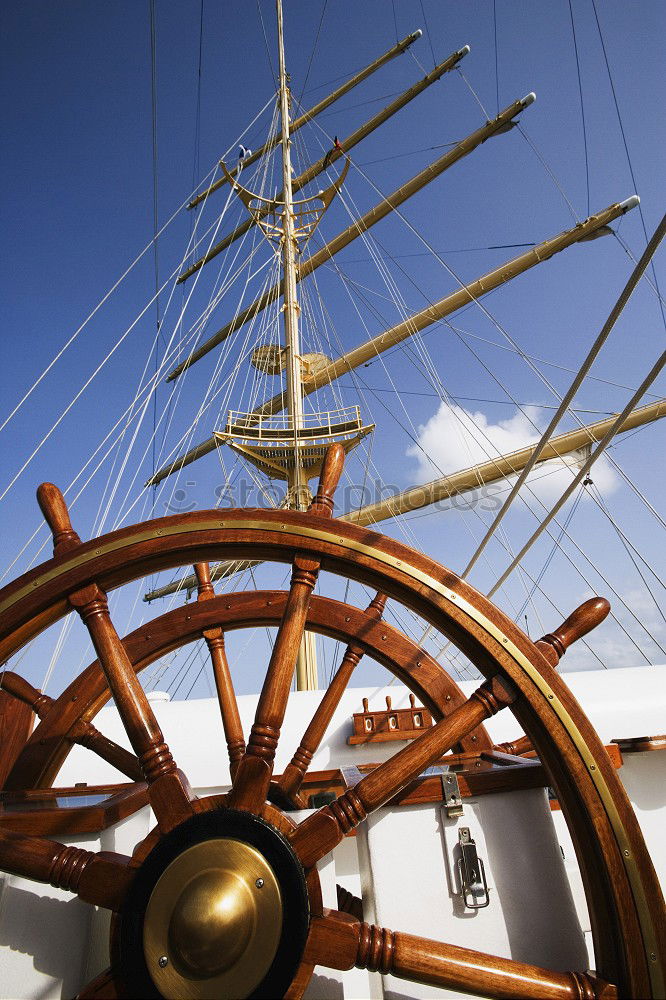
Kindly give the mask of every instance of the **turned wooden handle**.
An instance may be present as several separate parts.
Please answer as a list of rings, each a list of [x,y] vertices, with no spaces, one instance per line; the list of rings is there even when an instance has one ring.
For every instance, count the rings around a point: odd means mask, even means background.
[[[345,452],[341,444],[337,443],[332,445],[327,449],[320,476],[317,493],[310,507],[310,512],[330,517],[334,507],[333,497],[341,476],[344,464]]]
[[[533,750],[532,739],[525,735],[512,741],[497,744],[494,749],[510,755],[520,756]]]
[[[11,671],[5,671],[0,677],[0,687],[4,690],[8,692],[11,696],[28,705],[36,711],[49,707],[52,703],[52,699],[48,696],[44,695],[21,676]]]
[[[211,580],[210,569],[209,563],[205,562],[201,562],[194,565],[194,570],[196,575],[198,587],[198,597],[201,598],[205,596],[214,596],[214,591]]]
[[[54,552],[62,550],[63,546],[70,547],[81,542],[79,537],[72,527],[67,506],[62,493],[54,484],[46,482],[41,484],[37,490],[37,499],[41,510],[53,534],[54,546]]]
[[[575,610],[554,632],[544,635],[536,644],[552,665],[556,666],[571,644],[587,634],[595,628],[606,618],[610,611],[611,605],[605,598],[595,597],[586,601]]]

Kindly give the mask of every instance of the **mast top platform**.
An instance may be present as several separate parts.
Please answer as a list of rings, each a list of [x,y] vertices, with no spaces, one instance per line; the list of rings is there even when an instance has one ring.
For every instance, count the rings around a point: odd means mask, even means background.
[[[288,481],[296,463],[308,480],[319,475],[327,449],[334,443],[341,444],[346,454],[358,445],[374,428],[374,424],[364,425],[360,415],[360,408],[355,405],[323,412],[302,414],[296,423],[287,412],[259,418],[254,414],[234,410],[229,411],[225,430],[213,432],[218,445],[226,445],[249,461],[269,478]]]

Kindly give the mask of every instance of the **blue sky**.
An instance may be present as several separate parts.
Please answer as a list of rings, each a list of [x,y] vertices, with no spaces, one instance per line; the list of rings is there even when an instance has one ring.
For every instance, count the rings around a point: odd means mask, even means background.
[[[321,2],[285,4],[288,63],[294,92],[306,106],[418,26],[425,30],[422,40],[334,107],[295,146],[296,160],[320,155],[324,134],[344,136],[434,64],[466,43],[473,49],[461,65],[466,79],[451,73],[353,151],[347,193],[333,205],[319,232],[328,239],[349,223],[344,202],[366,209],[404,181],[485,120],[472,89],[489,115],[534,90],[538,100],[520,118],[528,139],[518,131],[493,139],[408,202],[403,213],[455,273],[427,257],[418,238],[398,219],[385,220],[373,232],[376,247],[393,255],[383,280],[369,258],[369,248],[357,240],[340,255],[340,266],[357,284],[354,289],[323,268],[309,296],[323,295],[332,314],[328,348],[352,346],[400,318],[400,309],[385,281],[395,282],[410,313],[521,251],[508,245],[540,242],[589,214],[579,88],[569,4],[504,0],[493,2]],[[3,157],[2,412],[9,413],[149,239],[154,231],[149,2],[27,2],[2,9]],[[468,442],[456,440],[435,392],[416,363],[426,349],[449,395],[462,410],[480,415],[492,438],[522,444],[530,428],[500,386],[505,385],[542,427],[556,399],[506,344],[498,327],[473,306],[453,318],[462,335],[441,327],[428,331],[416,353],[400,349],[362,370],[364,416],[377,422],[371,458],[386,483],[400,489],[463,462]],[[267,102],[274,85],[258,11],[272,47],[275,34],[273,3],[204,2],[199,129],[197,123],[200,2],[156,0],[158,219],[162,225],[198,182]],[[612,237],[573,248],[484,300],[494,319],[530,354],[550,363],[539,368],[562,393],[630,273],[632,262]],[[665,5],[596,0],[599,19],[648,234],[663,214]],[[68,485],[132,399],[146,362],[151,372],[156,311],[151,307],[3,498],[2,559],[8,565],[40,522],[33,492],[42,479]],[[148,252],[3,431],[2,491],[154,292],[154,258]],[[572,0],[587,137],[590,211],[594,212],[635,192],[591,0]],[[576,400],[590,420],[621,407],[664,346],[664,327],[654,293],[642,283],[594,370]],[[151,470],[152,403],[105,523],[110,527],[125,495],[126,522],[163,511],[173,489],[183,489],[180,505],[211,506],[221,480],[219,464],[210,456],[155,498],[139,489]],[[662,644],[664,619],[611,527],[586,499],[571,518],[571,533]],[[384,528],[460,570],[482,530],[478,510],[418,513],[405,525]],[[597,481],[610,510],[654,566],[664,565],[663,530],[618,475],[600,469]],[[659,507],[663,493],[664,428],[656,424],[613,451],[630,479]],[[175,404],[160,381],[156,417],[174,406],[165,449],[175,448],[211,381],[215,363],[212,355],[191,370]],[[74,519],[83,537],[93,532],[110,469],[120,469],[131,438],[131,428],[76,504]],[[590,591],[562,556],[555,556],[543,581],[567,612]],[[159,243],[160,281],[176,266],[191,232],[192,214],[182,212]],[[616,626],[597,646],[606,662],[644,662],[644,657]],[[614,227],[636,257],[646,242],[636,210]],[[499,546],[471,580],[486,590],[507,562]],[[521,545],[536,522],[518,508],[506,525],[512,546]],[[627,611],[618,616],[649,659],[665,659]],[[197,288],[184,322],[205,305],[214,280],[212,264]],[[32,680],[40,682],[55,639],[23,663]],[[229,320],[236,306],[232,289],[211,318],[207,335]],[[376,476],[361,449],[349,465],[354,484]],[[517,578],[500,600],[511,613],[523,603],[524,587]],[[213,407],[191,439],[204,439],[225,415]],[[161,330],[165,344],[183,300],[178,289]],[[530,556],[529,572],[539,574],[553,543],[545,542]],[[249,407],[244,368],[229,404]],[[250,131],[245,144],[256,147],[270,122],[265,114]],[[357,403],[359,382],[341,379],[342,402]],[[213,222],[227,195],[218,191],[200,224]],[[128,597],[118,610],[129,628],[134,599]],[[8,576],[13,577],[36,552],[33,543]],[[59,689],[69,668],[58,664],[51,682]],[[662,609],[663,591],[641,567]],[[556,613],[534,598],[548,626]],[[604,582],[587,567],[593,588],[604,593]],[[663,250],[654,261],[663,286]],[[652,391],[666,396],[664,379]],[[86,652],[72,638],[76,658]]]

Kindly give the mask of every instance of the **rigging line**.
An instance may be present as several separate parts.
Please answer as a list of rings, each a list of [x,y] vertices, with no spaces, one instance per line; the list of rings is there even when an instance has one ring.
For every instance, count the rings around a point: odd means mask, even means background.
[[[226,388],[225,402],[229,400],[235,379],[243,359],[243,354],[246,349],[255,327],[250,324],[245,335],[243,343],[243,349],[232,370],[225,380],[221,388],[213,391],[217,374],[236,340],[229,343],[228,351],[220,353],[211,380],[200,404],[199,409],[190,425],[172,449],[166,461],[178,450],[183,442],[190,443],[192,435],[204,413],[215,400],[221,391]],[[160,487],[159,497],[163,496],[165,490],[169,489],[171,499],[180,483],[181,468],[173,481],[165,482]],[[144,492],[141,491],[130,507],[125,510],[123,518],[127,516],[140,500]]]
[[[198,643],[197,646],[199,660],[201,664],[200,668],[185,697],[184,700],[188,700],[196,684],[207,665],[208,661],[203,654],[202,644]]]
[[[499,82],[498,59],[497,21],[496,6],[496,0],[493,0],[493,23],[494,45],[495,80],[496,90],[497,115],[499,115],[500,110],[499,97]]]
[[[121,345],[153,303],[155,298],[153,296],[134,321],[126,330],[89,377],[87,380],[36,447],[5,489],[0,496],[1,501],[28,466],[32,460],[76,403],[94,379]],[[161,290],[167,285],[176,272],[174,271],[164,283]]]
[[[408,53],[423,75],[426,76],[428,73],[428,71],[421,61],[419,60],[418,55],[414,53],[413,49],[410,47]]]
[[[552,180],[567,206],[576,224],[580,221],[573,207],[562,186],[551,168],[534,143],[529,137],[522,127],[519,121],[514,123],[529,146]],[[486,119],[490,120],[490,116],[479,97],[460,67],[458,65],[456,69],[464,81],[466,85],[484,113]]]
[[[542,364],[574,375],[577,369],[562,365],[550,360],[529,354],[521,348],[499,343],[454,325],[448,317],[437,321],[418,333],[423,339],[444,326],[461,335],[479,341],[499,350],[519,355],[536,364]],[[635,391],[635,386],[630,386],[597,376],[589,375],[589,380],[631,392]],[[391,300],[347,275],[349,283],[387,301]],[[401,268],[402,272],[412,283],[426,302],[432,304],[429,298],[407,273]],[[403,344],[399,344],[383,352],[387,358],[405,348]],[[400,259],[411,256],[431,256],[432,253],[422,254],[391,255],[391,259],[400,267],[397,263]],[[475,305],[474,301],[457,311],[458,316],[465,313]],[[371,257],[346,261],[346,263],[368,263]],[[365,363],[363,367],[369,367],[377,361],[378,356]],[[637,260],[628,248],[624,248],[635,265]],[[649,393],[645,395],[659,400],[659,393]],[[333,265],[329,262],[323,266],[329,270],[334,271]],[[645,279],[652,289],[651,280],[646,275]],[[436,254],[456,251],[437,250]],[[496,288],[493,292],[488,293],[488,297],[498,291]],[[534,244],[521,244],[525,246],[534,246]]]
[[[268,259],[254,272],[246,277],[245,281],[245,285],[241,294],[241,299],[245,295],[249,281],[263,270],[269,268],[273,263],[272,259]],[[231,346],[236,343],[236,338],[231,339],[227,348],[221,352],[215,367],[214,376],[230,352]],[[167,462],[188,437],[192,428],[188,429],[175,444],[166,456]],[[238,274],[255,254],[259,248],[257,245],[252,251],[250,255],[238,270]],[[268,287],[268,283],[271,279],[273,273],[269,270],[264,282],[264,287]],[[213,378],[210,379],[206,395],[209,395],[213,388]],[[249,324],[249,332],[245,334],[245,341],[254,327],[253,322]],[[198,418],[203,412],[200,407]]]
[[[33,392],[100,309],[144,256],[153,246],[155,239],[159,238],[188,203],[191,194],[174,212],[158,233],[154,235],[138,255],[106,293],[58,352],[0,426],[1,432],[4,428],[21,408]],[[211,170],[205,179],[210,179],[217,169],[217,163]]]
[[[530,356],[526,354],[504,326],[491,313],[478,296],[472,296],[473,303],[502,335],[517,351],[528,367],[537,377],[552,393],[556,399],[561,400],[561,396],[555,387],[550,381],[532,362]],[[465,287],[461,279],[454,270],[446,261],[428,242],[423,236],[409,221],[399,208],[394,208],[395,213],[423,245],[428,248],[449,274],[457,281],[461,288]],[[666,528],[666,523],[654,508],[609,454],[608,459],[630,488]],[[383,197],[382,193],[368,176],[353,162],[355,167],[368,183]],[[569,412],[581,428],[585,426],[576,413],[569,408]],[[445,324],[455,331],[449,322]]]
[[[552,606],[556,613],[563,617],[564,613],[548,594],[539,586],[539,591],[544,599]],[[605,665],[603,661],[591,646],[584,640],[582,640],[583,644],[594,658],[605,668]],[[576,565],[568,554],[565,551],[564,554],[573,567],[581,576],[585,583],[589,586],[589,583],[578,567]],[[407,527],[404,522],[404,518],[401,518],[399,524],[401,530],[409,540],[411,534],[413,537],[413,532],[408,532]],[[510,554],[512,550],[507,541],[506,543],[501,539],[497,539],[500,545]],[[360,386],[366,386],[361,376],[360,376],[355,371],[352,375],[360,384]],[[521,566],[521,570],[531,581],[533,578],[525,568]],[[374,473],[379,476],[379,472],[373,462]],[[481,520],[481,516],[475,508],[474,511],[475,515]],[[395,418],[395,415],[382,403],[385,409]],[[409,435],[409,433],[403,425],[398,421],[403,430]],[[485,562],[490,566],[490,565],[487,555],[484,555]],[[364,395],[362,387],[357,390],[362,396]],[[467,527],[471,534],[472,530],[470,526],[466,524]],[[634,640],[627,634],[631,642]],[[581,555],[586,556],[580,549]],[[332,324],[332,328],[335,329],[334,324]],[[574,545],[577,544],[570,539]],[[501,533],[504,538],[504,532],[501,532]],[[639,647],[637,647],[641,653],[643,655]],[[340,276],[344,278],[344,274]],[[612,586],[610,589],[613,590]],[[617,595],[620,600],[619,595]]]
[[[163,457],[166,438],[167,434],[175,415],[175,406],[168,412],[166,409],[162,414],[158,422],[158,428],[166,416],[166,418],[159,457]],[[210,382],[211,390],[216,381],[216,374],[224,362],[229,351],[222,353]],[[164,370],[164,366],[170,363],[169,359],[177,348],[171,348],[171,352],[168,352],[163,360],[160,372]],[[216,395],[222,390],[231,378],[233,375],[229,375],[216,394],[212,395],[211,402],[215,399]],[[181,393],[180,391],[171,395],[170,402],[178,401],[180,397]],[[256,247],[243,264],[242,267],[249,263],[256,252]],[[205,404],[200,410],[197,419],[200,419],[208,404]],[[143,455],[137,466],[139,470],[147,452],[148,451],[144,451]],[[154,381],[146,386],[145,389],[151,391],[155,383]],[[134,478],[136,479],[136,473]]]
[[[586,188],[587,200],[586,217],[590,217],[590,189],[589,166],[586,122],[579,56],[574,18],[572,0],[568,0],[577,73],[582,125],[582,130],[585,164]]]
[[[546,160],[520,123],[516,121],[516,127],[553,182],[568,208],[576,225],[581,221],[572,203],[566,194],[562,185]]]
[[[569,541],[575,546],[578,551],[590,564],[594,570],[604,581],[604,582],[637,622],[647,633],[649,637],[655,644],[659,645],[652,634],[648,631],[638,617],[637,617],[623,600],[619,594],[606,579],[601,572],[580,547],[571,536],[567,534]],[[629,639],[636,648],[647,661],[650,662],[642,650],[613,613],[611,613],[613,618],[621,629],[623,630]],[[565,556],[576,571],[589,587],[590,583],[582,572],[580,568],[568,554],[565,550],[562,550]],[[405,427],[401,424],[402,428],[420,449],[422,451],[424,451],[419,441],[415,440],[414,438]],[[545,510],[547,509],[539,497],[528,487],[528,489],[535,499]],[[535,516],[537,515],[530,506],[525,498],[521,497],[522,501],[529,511]],[[492,375],[498,383],[507,393],[509,395],[508,389],[499,382],[496,376]],[[395,414],[387,407],[384,408],[396,419]],[[438,376],[436,376],[439,383],[444,391],[446,391]],[[553,537],[549,529],[547,529],[549,537]],[[495,447],[489,439],[488,442],[491,447]],[[527,414],[524,415],[533,423]],[[492,460],[491,456],[486,452],[487,456]],[[410,356],[412,352],[410,350],[407,355]],[[458,417],[454,409],[453,413]],[[556,520],[556,523],[559,528],[559,524]],[[379,400],[383,405],[383,401]],[[436,462],[434,466],[437,468]],[[430,630],[426,630],[426,634]],[[478,356],[475,355],[479,361]],[[483,436],[486,437],[485,433]]]
[[[518,243],[491,245],[478,247],[456,248],[442,248],[437,251],[439,253],[459,253],[482,252],[492,250],[522,248],[529,248],[538,245],[533,242],[522,242]],[[416,252],[392,255],[394,260],[431,256],[426,250],[421,252]],[[362,258],[350,258],[346,260],[346,264],[355,263],[367,263],[369,259],[367,256]],[[365,166],[369,164],[366,162],[358,165]],[[410,154],[398,154],[401,155],[412,155]],[[381,161],[370,161],[374,163]]]
[[[641,627],[645,630],[652,641],[656,643],[654,636],[646,629],[641,621],[633,612],[619,594],[602,573],[586,552],[582,549],[571,535],[565,529],[565,533],[568,540],[588,563],[595,572],[600,576],[604,583],[612,592]],[[563,548],[563,553],[567,559],[586,584],[590,587],[590,583],[579,567],[571,558]],[[528,484],[527,489],[534,499],[537,501],[544,511],[548,510],[538,494],[533,491]],[[535,511],[525,498],[519,494],[519,498],[530,513],[535,517],[537,516]],[[636,642],[632,638],[625,630],[625,634],[636,647],[642,653]],[[483,437],[487,440],[489,445],[497,450],[490,439],[482,431]],[[612,617],[620,627],[622,627],[613,612]],[[554,537],[549,529],[546,530],[548,535],[552,540]],[[486,455],[492,462],[492,458],[486,450]],[[560,527],[559,523],[555,518],[555,526]],[[593,494],[591,495],[593,500],[597,501]],[[510,395],[505,386],[505,392]],[[640,556],[644,561],[644,557]]]
[[[513,405],[510,400],[491,399],[480,397],[470,397],[449,392],[450,398],[456,402],[461,401],[481,402],[496,405]],[[430,398],[441,398],[437,391],[427,392],[401,389],[401,394]],[[608,410],[600,410],[575,407],[576,412],[594,415],[610,416],[616,411]],[[553,410],[558,408],[553,404],[541,404],[533,402],[520,402],[519,407]],[[381,387],[370,387],[376,392],[392,392],[391,388]],[[353,386],[338,382],[339,387],[345,389],[353,389]]]
[[[423,0],[420,0],[420,6],[422,14],[432,58],[433,60],[433,67],[436,67],[437,63],[433,46],[432,38],[425,11],[424,6]]]
[[[194,186],[199,168],[200,145],[201,103],[202,73],[203,33],[204,9],[204,0],[200,0],[199,36],[198,57],[197,86],[195,122],[194,150],[193,165],[192,186]]]
[[[314,57],[317,47],[321,31],[323,21],[326,10],[328,0],[324,0],[321,14],[314,42],[310,56],[304,80],[299,99],[299,104],[302,100],[309,77]]]
[[[106,456],[103,456],[103,457],[99,464],[98,462],[97,469],[93,471],[93,472],[79,492],[74,499],[76,501],[93,477],[95,473],[100,467],[104,460]],[[148,383],[140,393],[138,393],[136,399],[138,399],[141,393],[143,393],[145,391],[150,391],[151,389],[154,385],[154,381],[153,381],[151,386],[151,382]],[[164,365],[166,365],[169,363],[169,359],[170,355],[168,351],[162,364],[162,370],[164,369]],[[102,442],[102,444],[98,446],[95,453],[91,457],[84,467],[82,471],[84,471],[87,466],[89,465],[91,460],[97,452],[104,442]],[[114,428],[112,428],[111,432],[109,432],[104,440],[107,440],[110,435],[122,420],[123,419],[121,416],[121,420],[117,422]],[[67,489],[68,490],[79,477],[81,473],[82,472],[80,472]],[[123,502],[124,505],[127,501],[127,498],[129,494],[129,490],[131,490],[131,485],[130,485],[124,501]],[[146,449],[141,460],[142,462],[146,455],[148,449]],[[165,414],[163,413],[161,417],[160,418],[160,422],[161,422]],[[113,445],[112,444],[111,449],[108,450],[106,454],[108,455],[110,450],[115,446]],[[135,502],[130,509],[130,510],[135,506],[137,501],[135,501]],[[135,476],[133,482],[136,478],[136,474],[135,472]],[[144,502],[144,511],[145,509],[145,500]],[[170,420],[173,415],[173,413],[172,413],[170,418]],[[138,468],[140,468],[140,464],[139,462]],[[108,512],[108,506],[107,508],[107,514]],[[158,376],[159,378],[159,374],[158,372]],[[145,375],[145,370],[144,373]],[[127,410],[126,413],[128,412]],[[145,493],[144,496],[145,498]]]
[[[395,36],[396,44],[399,40],[399,35],[398,30],[396,13],[395,4],[395,0],[391,0],[392,4],[393,19],[395,32]]]
[[[633,642],[633,638],[632,640],[630,636],[628,636],[632,642]],[[404,220],[405,222],[408,220]],[[447,265],[445,264],[445,266],[449,266]],[[572,563],[572,565],[576,565],[574,564]],[[409,225],[409,223],[406,224]],[[496,325],[498,325],[497,322]],[[620,624],[619,621],[618,624]],[[636,645],[636,643],[633,644]],[[637,648],[639,648],[638,645]],[[543,376],[542,379],[543,381]],[[411,226],[410,228],[412,228]],[[504,386],[503,388],[505,388]],[[643,653],[642,655],[644,655]],[[399,214],[400,214],[400,213],[399,212]],[[499,329],[499,326],[498,327]],[[507,334],[507,336],[508,336],[508,335]],[[509,339],[510,339],[510,338],[509,337]],[[506,392],[506,389],[505,390]],[[570,561],[571,561],[571,560],[570,559]],[[619,598],[619,595],[618,596]],[[626,606],[626,605],[625,604],[625,606]],[[652,637],[651,636],[651,638],[652,638]],[[641,650],[641,652],[642,652],[642,651]]]
[[[108,515],[112,501],[120,485],[120,476],[126,467],[132,450],[137,437],[150,400],[150,395],[146,400],[143,410],[136,424],[130,447],[126,451],[119,475],[108,499],[107,506],[102,522],[103,523]],[[170,350],[187,307],[196,287],[196,280],[184,303],[169,340],[166,346],[166,352]],[[211,239],[215,240],[219,227],[225,215],[229,200],[228,198],[219,218],[217,226]],[[153,434],[142,458],[142,462],[150,447],[154,444],[157,426],[154,426]],[[151,493],[153,504],[153,510],[158,495],[154,489]],[[139,473],[140,466],[138,466],[129,488],[130,490]],[[167,308],[170,304],[175,288],[175,283],[171,291]],[[153,395],[157,390],[157,381],[155,381]],[[165,364],[164,359],[160,370],[164,370]],[[159,330],[156,338],[159,339]]]
[[[173,700],[175,696],[180,688],[191,668],[196,656],[198,642],[193,644],[192,650],[187,655],[183,663],[179,668],[175,676],[171,681],[167,690]],[[174,685],[182,673],[183,675],[174,690]]]
[[[156,54],[156,23],[155,0],[149,1],[150,26],[151,87],[152,156],[153,202],[153,233],[156,234],[158,229],[158,150],[157,127],[157,77]],[[159,292],[159,258],[157,237],[153,235],[156,326],[156,334],[154,352],[154,369],[156,374],[158,366],[160,321]],[[153,396],[153,427],[152,470],[154,475],[155,469],[155,434],[157,418],[157,382]],[[195,183],[195,175],[193,175],[192,187]],[[154,490],[152,510],[154,511]]]
[[[654,509],[647,499],[642,494],[631,480],[626,475],[619,465],[615,462],[611,456],[607,456],[612,464],[613,465],[639,498],[651,511],[657,519],[661,520],[660,516]],[[494,373],[490,371],[490,370],[476,353],[477,352],[472,351],[470,345],[465,345],[477,360],[498,384],[507,394],[515,405],[520,409],[517,402],[512,395],[503,384],[499,381]],[[540,432],[527,412],[522,411],[524,415],[535,428],[539,434]],[[406,277],[414,284],[416,284],[398,263],[397,265]],[[411,348],[407,345],[402,345],[404,348],[408,356],[411,356]],[[457,334],[456,328],[454,328],[447,319],[446,324],[448,326]],[[575,413],[576,418],[582,426],[582,423]],[[384,248],[385,255],[389,256],[386,251]],[[522,498],[524,503],[527,502]],[[419,339],[421,339],[421,335],[419,335]],[[375,236],[375,241],[377,241]]]
[[[666,215],[664,215],[645,251],[625,285],[601,330],[580,367],[569,388],[561,399],[557,409],[512,488],[510,493],[488,529],[479,547],[470,560],[462,575],[465,578],[476,562],[480,553],[508,511],[515,498],[552,436],[557,425],[568,410],[584,379],[611,333],[619,317],[649,264],[666,233]]]
[[[414,445],[424,451],[418,439],[418,433],[411,423],[414,430],[414,434],[405,426],[392,409],[385,404],[382,399],[377,400],[380,404],[398,424],[406,435],[410,438]],[[399,526],[405,537],[410,543],[416,545],[417,541],[416,537],[410,527],[405,523],[403,519],[400,519]],[[362,378],[354,371],[351,377],[356,379],[365,389],[374,395]],[[344,271],[336,265],[339,275],[346,287],[346,277]],[[472,536],[473,541],[473,535],[471,527],[466,522],[466,527]],[[355,307],[362,323],[364,322],[356,306]],[[481,519],[479,512],[475,510],[476,516]],[[379,477],[379,473],[375,467],[375,472]],[[365,398],[364,394],[361,390],[361,395]],[[354,305],[353,297],[350,296]],[[333,323],[331,328],[335,329]],[[438,470],[444,475],[441,469]],[[397,395],[397,389],[394,389]],[[408,419],[410,415],[406,414]],[[387,372],[387,377],[390,377]],[[349,295],[349,290],[347,289]]]
[[[509,345],[497,343],[472,332],[456,326],[448,319],[436,321],[430,328],[418,332],[422,339],[430,335],[438,328],[446,326],[456,333],[479,341],[497,349],[525,357],[536,364],[542,364],[572,374],[576,374],[577,369],[562,365],[546,359],[526,353],[520,348],[516,349]],[[629,386],[596,376],[589,375],[588,380],[599,382],[602,384],[632,392],[635,391],[635,386]],[[379,294],[374,290],[347,275],[347,281],[356,287],[364,290],[386,301],[392,301],[387,297]],[[397,352],[405,349],[404,344],[400,344],[384,352],[384,356],[388,358]],[[415,286],[426,302],[431,302],[428,298],[403,269],[403,273]],[[612,411],[586,410],[576,406],[576,412],[607,413]],[[536,406],[555,409],[555,405],[548,407],[544,404],[535,404],[531,403],[515,405]],[[408,255],[391,255],[391,259],[397,264],[397,261]],[[365,363],[363,367],[369,367],[377,361],[377,356]],[[645,395],[656,399],[660,398],[659,394],[649,392]],[[323,265],[329,270],[334,271],[334,267],[330,264]],[[474,303],[458,311],[461,313],[472,307]],[[629,252],[630,259],[636,264],[636,258]],[[345,262],[349,264],[359,262],[354,260]],[[647,275],[644,279],[652,286]],[[367,257],[363,262],[370,261]]]
[[[256,4],[259,15],[266,52],[270,70],[276,92],[278,89],[278,84],[273,65],[273,63],[262,12],[261,9],[260,0],[256,0]]]
[[[530,538],[525,544],[517,556],[507,568],[498,582],[494,586],[488,596],[491,596],[512,571],[525,553],[561,508],[576,487],[582,480],[630,413],[636,406],[643,394],[645,388],[649,387],[666,365],[666,350],[658,358],[635,393],[611,427],[591,453],[589,457],[583,464],[580,471],[555,504]]]
[[[633,263],[636,264],[637,260],[626,242],[620,235],[618,230],[614,230],[613,234],[620,245],[626,254]],[[649,276],[646,276],[646,282],[655,295],[657,299],[662,305],[666,304],[664,298]]]
[[[365,166],[392,161],[397,159],[415,155],[424,152],[453,147],[459,144],[460,140],[450,142],[442,143],[431,146],[394,154],[377,158],[370,161],[360,161],[360,165]]]
[[[322,119],[337,115],[378,102],[385,101],[400,95],[401,91],[395,91],[388,94],[380,96],[353,104],[346,105],[340,108],[323,112],[318,117]],[[411,53],[411,49],[408,51]]]
[[[638,189],[629,150],[614,83],[599,19],[595,0],[592,0],[592,5],[607,72],[624,147],[634,190]],[[646,243],[648,240],[648,234],[642,206],[639,202],[638,208]],[[666,330],[666,315],[661,297],[659,295],[661,317]],[[652,264],[652,272],[656,288],[659,288],[654,264]]]
[[[479,106],[486,120],[490,122],[491,117],[481,100],[462,70],[459,65],[456,65],[455,69],[465,83],[467,87]]]
[[[556,553],[560,550],[563,537],[567,532],[584,494],[584,488],[581,484],[581,488],[567,515],[566,519],[561,527],[558,535],[554,541],[550,552],[545,561],[543,566],[538,575],[532,589],[531,593],[520,608],[517,617],[520,618],[526,610],[531,595],[533,595],[537,584],[539,584],[545,575]]]
[[[492,341],[479,335],[455,326],[449,320],[445,325],[455,332],[461,335],[481,342],[500,350],[521,355],[521,349],[517,350],[510,346]],[[575,375],[576,369],[566,366],[523,352],[527,358],[536,364],[542,364]],[[599,382],[602,384],[632,392],[635,391],[635,386],[629,386],[596,376],[589,375],[587,380]],[[645,393],[655,399],[659,398],[658,393]],[[421,336],[427,336],[430,331],[422,331]],[[394,352],[388,350],[387,356]],[[638,263],[633,257],[634,263]],[[398,346],[394,350],[399,350]]]
[[[152,248],[154,240],[159,238],[167,229],[196,193],[199,187],[212,179],[218,169],[217,161],[206,176],[179,206],[165,223],[157,234],[152,237],[133,261],[120,276],[74,332],[9,414],[0,426],[0,432],[8,424],[42,381],[91,320],[145,255]],[[274,94],[269,99],[250,124],[239,137],[237,141],[242,139],[246,133],[274,100]],[[229,149],[224,155],[228,155]]]
[[[605,511],[612,526],[616,532],[628,556],[633,564],[664,623],[666,623],[666,616],[649,585],[644,575],[634,557],[628,545],[623,533],[606,507],[601,494],[597,487],[592,483],[592,488],[598,495],[599,503]],[[663,588],[666,584],[658,577],[656,578]]]

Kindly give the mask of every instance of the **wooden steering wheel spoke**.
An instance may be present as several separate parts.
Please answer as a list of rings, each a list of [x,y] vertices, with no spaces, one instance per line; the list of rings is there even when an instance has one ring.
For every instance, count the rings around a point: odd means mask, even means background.
[[[299,746],[278,782],[281,792],[291,800],[297,796],[312,759],[321,742],[354,670],[363,656],[363,650],[357,645],[349,644],[340,665],[324,694],[301,740]],[[369,605],[365,612],[370,620],[379,620],[382,616],[387,599],[384,594],[377,593]]]
[[[105,736],[91,723],[84,719],[77,719],[67,733],[67,738],[72,742],[83,746],[90,750],[119,770],[133,781],[143,781],[143,774],[136,756]],[[35,688],[21,676],[10,671],[4,671],[2,675],[2,687],[8,694],[31,707],[41,721],[55,705],[54,699]]]
[[[225,738],[226,739],[232,779],[235,774],[238,763],[245,753],[245,743],[237,701],[225,649],[224,632],[220,626],[203,630],[202,634],[207,644],[211,660]],[[209,563],[196,563],[194,568],[198,584],[198,602],[214,599],[215,595],[211,580]]]
[[[319,561],[299,554],[294,557],[289,594],[270,660],[245,753],[238,765],[229,799],[229,807],[258,812],[266,801],[272,776],[276,751],[290,691],[299,649],[303,640],[311,596],[318,577]],[[341,474],[344,460],[344,449],[337,443],[328,449],[323,464],[317,492],[308,513],[324,518],[330,518],[333,508],[333,495]]]
[[[342,838],[374,811],[387,803],[420,774],[446,753],[468,733],[482,722],[516,699],[516,693],[508,681],[497,675],[481,685],[466,702],[392,757],[363,777],[356,785],[303,821],[291,836],[291,844],[306,869],[310,868],[335,847]]]
[[[69,604],[76,610],[87,628],[93,645],[143,775],[149,786],[149,798],[161,830],[165,833],[192,815],[192,794],[184,774],[180,772],[166,743],[151,706],[135,672],[120,638],[111,620],[106,594],[95,582],[67,595]],[[57,556],[81,544],[78,535],[73,531],[63,496],[53,484],[44,483],[37,490],[39,504],[54,536],[54,552]]]
[[[618,996],[615,987],[598,978],[594,973],[550,971],[537,966],[427,939],[356,921],[348,914],[337,911],[326,911],[323,916],[312,921],[304,959],[312,964],[343,970],[357,967],[407,980],[501,1000],[609,1000]]]
[[[135,872],[128,867],[130,858],[110,852],[95,853],[44,838],[32,837],[6,831],[0,831],[0,870],[74,892],[83,900],[106,909],[116,911],[120,908]]]

